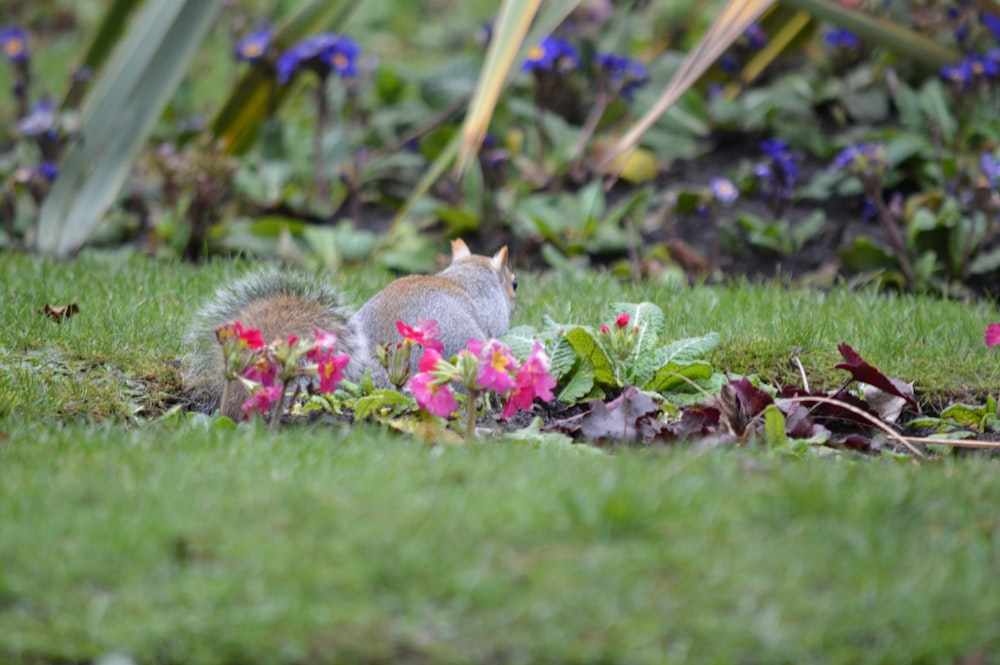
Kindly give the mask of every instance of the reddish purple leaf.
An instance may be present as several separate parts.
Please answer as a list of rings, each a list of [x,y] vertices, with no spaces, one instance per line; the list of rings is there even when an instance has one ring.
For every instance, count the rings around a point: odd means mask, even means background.
[[[874,386],[888,393],[904,398],[919,414],[920,408],[913,396],[912,388],[900,380],[888,377],[873,366],[866,362],[846,343],[842,343],[837,347],[846,362],[836,364],[835,368],[842,369],[851,373],[853,380]]]
[[[581,432],[593,441],[608,440],[615,442],[633,442],[637,440],[640,421],[654,416],[660,410],[652,399],[633,387],[629,387],[619,397],[607,403],[595,402],[590,412],[585,415],[581,422]]]

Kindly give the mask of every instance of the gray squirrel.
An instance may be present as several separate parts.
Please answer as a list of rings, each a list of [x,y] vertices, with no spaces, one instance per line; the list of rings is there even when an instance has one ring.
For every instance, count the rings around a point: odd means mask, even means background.
[[[222,414],[237,420],[248,395],[241,385],[233,384],[226,404],[219,404],[225,387],[222,350],[215,336],[216,327],[234,321],[260,330],[266,343],[290,335],[309,337],[317,329],[333,332],[338,336],[337,354],[349,354],[350,360],[344,371],[346,379],[357,383],[369,369],[375,387],[390,388],[388,374],[377,359],[376,347],[402,341],[395,322],[413,325],[422,318],[436,321],[444,348],[442,354],[446,359],[465,347],[469,339],[485,340],[506,333],[515,307],[516,278],[508,266],[508,251],[506,245],[492,256],[473,255],[463,240],[453,240],[451,265],[434,275],[410,275],[391,282],[354,313],[342,301],[336,289],[324,281],[292,271],[267,266],[218,289],[194,317],[185,339],[188,352],[182,360],[183,385],[198,409],[210,412],[220,407]],[[416,370],[416,353],[410,362]]]

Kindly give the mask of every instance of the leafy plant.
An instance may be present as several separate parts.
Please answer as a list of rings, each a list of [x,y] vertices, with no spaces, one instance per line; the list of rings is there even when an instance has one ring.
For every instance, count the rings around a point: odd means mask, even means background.
[[[548,354],[552,361],[552,372],[558,383],[555,396],[563,403],[573,403],[583,399],[596,397],[629,386],[667,395],[690,393],[711,381],[715,375],[710,365],[701,359],[718,347],[720,340],[718,333],[710,333],[702,337],[670,341],[666,338],[663,311],[653,303],[615,303],[610,306],[613,313],[601,327],[559,324],[546,316],[542,329],[537,331],[529,326],[513,328],[504,338],[519,355],[524,353],[536,337],[545,341]]]

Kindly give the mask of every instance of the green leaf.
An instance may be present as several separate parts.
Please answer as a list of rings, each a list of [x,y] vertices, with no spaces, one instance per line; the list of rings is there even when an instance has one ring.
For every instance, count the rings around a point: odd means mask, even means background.
[[[174,2],[152,2],[146,3],[93,86],[81,110],[80,139],[71,143],[60,165],[60,173],[40,210],[37,245],[41,252],[67,257],[79,250],[117,196],[128,175],[133,162],[183,75],[189,62],[217,15],[222,0],[178,0]]]
[[[781,0],[781,5],[805,11],[815,19],[829,22],[853,32],[863,40],[889,49],[935,73],[944,65],[956,63],[961,57],[958,51],[921,34],[880,16],[849,6],[845,3],[834,0]]]
[[[577,363],[579,356],[573,346],[565,337],[560,336],[553,339],[548,352],[551,362],[550,372],[556,380],[561,380],[564,376],[568,374]]]
[[[665,320],[662,309],[650,302],[636,303],[612,303],[612,314],[628,313],[630,319],[627,328],[636,328],[634,343],[623,363],[624,380],[633,385],[640,386],[648,382],[658,368],[654,355],[665,327]],[[613,317],[607,325],[613,330],[617,327]]]
[[[524,445],[541,450],[562,454],[585,455],[594,455],[605,456],[605,452],[594,446],[574,442],[571,436],[557,432],[541,432],[542,419],[535,417],[527,427],[505,434],[503,438],[515,444]]]
[[[943,84],[939,79],[931,79],[924,85],[919,94],[921,107],[929,119],[938,129],[945,144],[951,143],[957,131],[957,122],[951,111],[951,106]]]
[[[785,431],[786,423],[784,415],[774,404],[770,404],[765,409],[764,414],[765,430],[764,430],[767,447],[772,450],[786,448],[788,442]]]
[[[115,0],[103,14],[101,23],[93,37],[82,60],[82,66],[93,73],[98,72],[121,38],[132,14],[146,0]],[[73,80],[63,102],[63,107],[73,107],[78,96],[84,92],[88,83],[85,77]]]
[[[895,268],[897,264],[893,254],[867,236],[857,236],[851,244],[838,249],[837,254],[849,270],[856,272],[865,272],[875,270],[883,270],[889,268]]]
[[[517,358],[522,360],[527,359],[534,347],[535,342],[538,336],[536,331],[532,326],[526,325],[522,325],[509,329],[499,340],[510,347]]]
[[[557,395],[557,399],[564,404],[572,404],[580,400],[590,394],[594,387],[595,381],[594,366],[587,359],[580,358],[576,370],[572,375],[569,381]]]
[[[657,351],[656,358],[657,365],[661,366],[671,361],[679,363],[689,362],[704,357],[719,347],[721,343],[721,338],[719,334],[713,331],[701,337],[694,337],[677,340],[662,347]]]
[[[374,390],[371,394],[358,399],[354,408],[354,416],[356,420],[362,420],[367,419],[370,415],[375,415],[387,407],[402,406],[410,406],[411,402],[410,398],[394,390],[386,389]]]
[[[615,375],[613,363],[597,340],[592,330],[585,327],[576,327],[566,333],[566,338],[576,351],[580,357],[590,363],[594,369],[594,379],[596,383],[608,386],[619,386],[620,384]]]
[[[710,364],[704,361],[692,361],[684,363],[670,361],[657,369],[654,375],[642,389],[658,393],[675,392],[690,392],[691,386],[685,379],[693,380],[712,378],[713,372]]]
[[[611,314],[605,323],[610,327],[614,324],[618,314],[625,313],[629,314],[629,326],[637,326],[648,331],[657,337],[662,336],[665,328],[665,317],[662,309],[653,303],[645,301],[640,303],[632,303],[616,302],[611,304]]]
[[[968,269],[969,275],[987,275],[1000,270],[1000,248],[993,249],[976,255],[969,265]]]

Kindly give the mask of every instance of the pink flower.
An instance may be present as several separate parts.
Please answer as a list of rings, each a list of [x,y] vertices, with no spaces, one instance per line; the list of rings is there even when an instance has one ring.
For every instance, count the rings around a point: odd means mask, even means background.
[[[417,402],[418,406],[437,416],[447,417],[458,408],[453,392],[447,383],[442,383],[426,372],[421,372],[412,377],[407,383],[407,387],[413,394]],[[425,356],[430,350],[425,351]]]
[[[429,348],[425,348],[418,362],[418,368],[419,372],[426,373],[432,372],[436,369],[439,362],[443,361],[443,358],[437,350]]]
[[[318,354],[326,350],[332,350],[336,348],[338,340],[337,335],[332,332],[324,331],[314,328],[314,333],[315,345],[310,350],[307,355],[310,359],[315,359],[308,354]]]
[[[338,356],[334,355],[338,339],[335,333],[314,329],[315,345],[306,352],[306,358],[317,365],[320,393],[329,393],[334,391],[337,383],[343,379],[344,375],[343,371],[350,359],[346,354]]]
[[[320,384],[319,388],[321,393],[330,393],[334,391],[336,386],[344,377],[344,369],[349,362],[349,356],[345,354],[338,356],[330,356],[318,362],[317,368]]]
[[[260,384],[266,387],[274,386],[279,368],[277,364],[267,356],[261,357],[244,371],[243,375],[246,379]]]
[[[259,329],[249,328],[244,329],[240,322],[231,322],[219,326],[215,331],[217,339],[220,343],[224,344],[232,340],[238,340],[243,347],[252,350],[258,350],[266,346]]]
[[[481,345],[480,350],[477,354],[480,360],[478,374],[476,380],[479,385],[486,389],[502,394],[509,392],[516,385],[510,373],[516,370],[517,364],[509,347],[494,339],[490,339],[485,345]]]
[[[513,390],[501,414],[504,419],[508,418],[519,409],[530,409],[534,398],[538,397],[547,402],[552,400],[554,396],[551,391],[556,385],[556,381],[550,372],[551,362],[540,343],[536,341],[534,348],[528,359],[520,368],[515,379]]]
[[[616,324],[619,328],[623,328],[629,323],[630,319],[630,315],[627,313],[620,313],[616,318]]]
[[[435,320],[419,319],[412,328],[397,319],[396,326],[399,332],[404,338],[420,345],[427,349],[438,351],[442,351],[444,348],[443,344],[437,338],[440,333]]]
[[[600,332],[603,334],[609,334],[610,330],[608,326],[606,325],[602,325],[601,329],[600,327]]]
[[[272,385],[261,389],[255,392],[241,407],[243,420],[249,419],[253,411],[256,410],[263,415],[271,405],[280,399],[282,391],[282,387]]]
[[[985,343],[989,348],[1000,344],[1000,323],[989,323],[985,331],[984,336]]]

